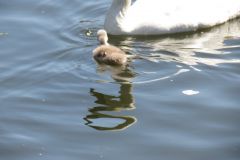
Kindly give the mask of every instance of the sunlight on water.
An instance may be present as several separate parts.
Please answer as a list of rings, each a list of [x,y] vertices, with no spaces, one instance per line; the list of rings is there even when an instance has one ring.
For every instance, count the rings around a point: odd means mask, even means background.
[[[7,36],[9,34],[5,32],[0,32],[0,36]]]
[[[186,90],[182,91],[182,93],[189,96],[199,94],[200,92],[199,91],[189,90]]]

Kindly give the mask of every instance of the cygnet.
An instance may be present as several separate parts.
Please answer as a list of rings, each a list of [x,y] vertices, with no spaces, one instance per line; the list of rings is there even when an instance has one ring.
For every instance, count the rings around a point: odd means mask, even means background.
[[[125,52],[118,48],[112,45],[108,44],[108,39],[107,32],[104,30],[102,29],[97,32],[97,37],[100,44],[97,48],[93,50],[93,57],[97,63],[98,62],[99,64],[114,65],[122,65],[126,64],[128,59],[128,55]]]

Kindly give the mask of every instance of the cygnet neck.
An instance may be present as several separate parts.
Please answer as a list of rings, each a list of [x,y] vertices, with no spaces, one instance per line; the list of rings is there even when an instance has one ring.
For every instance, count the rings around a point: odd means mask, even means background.
[[[101,44],[99,45],[109,45],[108,42],[108,37],[107,33],[104,29],[100,29],[97,33],[99,43]]]
[[[99,37],[98,40],[101,46],[102,45],[109,45],[108,40],[107,39],[103,37]]]

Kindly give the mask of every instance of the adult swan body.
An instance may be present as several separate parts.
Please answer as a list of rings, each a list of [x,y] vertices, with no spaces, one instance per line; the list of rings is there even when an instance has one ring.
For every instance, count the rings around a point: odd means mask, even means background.
[[[228,20],[236,17],[240,15],[240,0],[173,0],[135,0],[133,3],[132,0],[113,0],[110,8],[106,16],[104,27],[109,34],[116,35],[156,35],[174,33],[192,31],[194,31],[200,28],[205,28],[209,27],[226,22]]]

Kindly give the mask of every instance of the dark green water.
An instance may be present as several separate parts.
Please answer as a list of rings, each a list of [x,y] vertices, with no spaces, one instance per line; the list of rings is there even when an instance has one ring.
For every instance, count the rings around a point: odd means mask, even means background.
[[[97,46],[96,31],[103,27],[104,16],[111,2],[110,0],[95,1],[71,0],[54,1],[50,0],[37,1],[23,0],[0,0],[0,144],[0,159],[7,160],[92,160],[100,159],[115,160],[125,159],[138,160],[211,160],[238,160],[240,156],[240,68],[240,23],[238,18],[227,23],[201,32],[157,37],[110,37],[110,43],[130,52],[152,57],[152,61],[142,60],[135,60],[125,71],[118,68],[102,68],[96,65],[92,58],[92,50]]]

